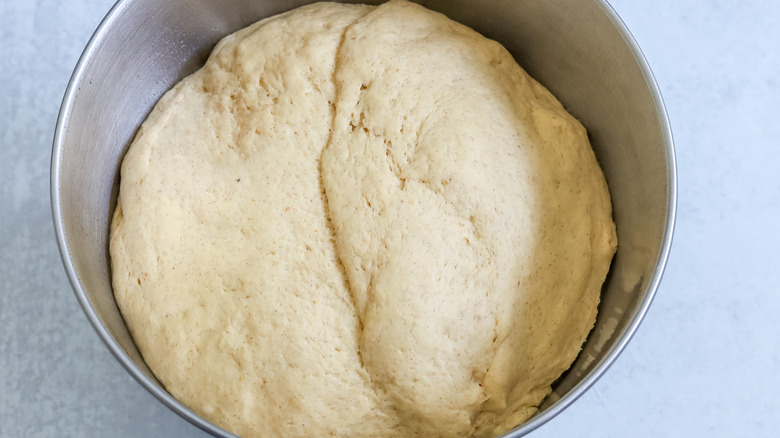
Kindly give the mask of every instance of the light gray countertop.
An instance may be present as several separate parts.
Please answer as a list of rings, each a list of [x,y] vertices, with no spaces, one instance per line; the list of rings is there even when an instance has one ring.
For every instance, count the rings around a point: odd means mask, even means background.
[[[780,1],[760,0],[738,2],[685,0],[634,1],[611,0],[614,7],[632,31],[654,71],[666,103],[676,142],[679,177],[678,219],[671,257],[657,297],[637,334],[611,369],[575,404],[531,435],[537,438],[559,436],[598,437],[777,436],[776,416],[780,410],[780,231]],[[93,30],[113,3],[109,0],[36,1],[0,0],[0,437],[77,436],[200,436],[205,435],[152,398],[111,356],[82,314],[63,270],[53,233],[49,193],[49,167],[52,137],[58,109],[72,69]]]

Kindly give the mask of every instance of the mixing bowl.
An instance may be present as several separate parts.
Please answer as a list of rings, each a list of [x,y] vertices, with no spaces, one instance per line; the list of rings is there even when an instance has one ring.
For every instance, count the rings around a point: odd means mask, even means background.
[[[650,71],[634,40],[610,6],[604,0],[489,0],[429,0],[422,3],[504,44],[531,75],[549,88],[586,127],[611,191],[619,246],[604,288],[596,324],[574,365],[554,384],[552,394],[543,402],[536,416],[506,435],[517,438],[540,426],[572,403],[604,373],[626,345],[645,314],[659,284],[671,243],[676,201],[676,172],[671,134],[661,99]],[[193,413],[164,390],[143,361],[118,310],[112,292],[108,251],[109,222],[116,202],[119,164],[137,129],[160,96],[175,83],[201,66],[218,39],[255,21],[306,3],[302,0],[130,0],[118,2],[96,30],[77,65],[64,97],[54,137],[51,176],[51,190],[54,224],[63,262],[76,296],[93,327],[119,362],[148,390],[164,404],[200,428],[215,435],[230,435]]]

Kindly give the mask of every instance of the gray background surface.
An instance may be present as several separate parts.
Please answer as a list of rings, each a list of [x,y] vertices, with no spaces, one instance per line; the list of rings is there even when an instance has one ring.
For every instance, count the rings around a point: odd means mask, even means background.
[[[614,7],[632,31],[654,71],[668,108],[676,141],[679,172],[678,221],[671,258],[655,302],[629,347],[600,381],[570,408],[531,435],[536,438],[559,436],[600,437],[777,436],[776,416],[780,410],[780,294],[779,287],[780,143],[780,1],[611,0]],[[51,436],[203,436],[201,432],[165,408],[135,382],[109,354],[78,307],[60,262],[52,227],[49,192],[49,166],[53,131],[61,99],[75,63],[94,29],[113,3],[109,0],[0,0],[0,437]]]

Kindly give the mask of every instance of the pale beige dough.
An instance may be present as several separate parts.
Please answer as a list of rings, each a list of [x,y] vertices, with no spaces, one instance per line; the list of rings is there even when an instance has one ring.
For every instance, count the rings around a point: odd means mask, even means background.
[[[173,395],[206,419],[241,436],[492,436],[529,419],[555,379],[571,365],[594,322],[600,289],[616,247],[609,194],[583,127],[499,45],[438,14],[411,3],[393,1],[378,7],[318,3],[258,23],[221,40],[204,68],[181,82],[163,97],[144,124],[122,163],[119,200],[112,225],[110,247],[115,297],[141,353],[159,380]]]

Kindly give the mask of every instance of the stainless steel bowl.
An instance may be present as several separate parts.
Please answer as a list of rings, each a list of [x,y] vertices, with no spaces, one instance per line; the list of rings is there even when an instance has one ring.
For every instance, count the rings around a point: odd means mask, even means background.
[[[552,91],[587,128],[610,188],[620,244],[603,292],[596,325],[573,367],[554,385],[552,394],[542,403],[538,415],[506,435],[518,438],[543,424],[572,403],[599,378],[622,351],[647,311],[661,278],[671,244],[676,202],[676,169],[670,129],[658,89],[641,52],[620,19],[604,0],[489,1],[433,0],[422,2],[504,44],[528,72]],[[63,262],[75,294],[93,327],[120,363],[148,390],[164,404],[200,428],[215,435],[230,435],[187,409],[163,389],[143,361],[116,306],[112,292],[107,246],[110,217],[116,202],[119,163],[137,129],[160,96],[181,78],[199,68],[218,39],[255,21],[308,2],[301,0],[238,0],[219,2],[204,0],[137,0],[118,2],[98,27],[79,61],[65,94],[54,138],[51,174],[51,190],[54,224]]]

